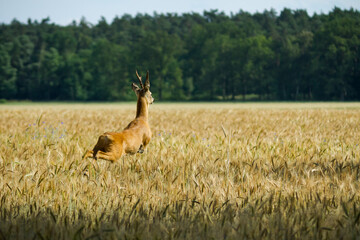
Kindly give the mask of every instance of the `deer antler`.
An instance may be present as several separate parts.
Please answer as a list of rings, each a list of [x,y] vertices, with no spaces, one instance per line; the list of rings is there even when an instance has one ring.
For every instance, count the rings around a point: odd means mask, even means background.
[[[141,78],[138,73],[136,69],[136,75],[139,81],[140,85],[140,86],[143,90],[144,86],[142,82]]]
[[[147,71],[146,79],[145,84],[145,88],[148,90],[150,88],[149,75],[149,71]]]

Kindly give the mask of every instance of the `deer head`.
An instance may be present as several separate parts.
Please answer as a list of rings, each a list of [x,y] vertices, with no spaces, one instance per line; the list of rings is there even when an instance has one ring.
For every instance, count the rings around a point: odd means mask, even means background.
[[[152,96],[152,94],[149,89],[150,88],[149,75],[149,71],[147,71],[145,86],[142,82],[141,75],[140,77],[138,73],[136,70],[136,75],[139,81],[140,85],[140,87],[138,86],[134,83],[132,83],[132,88],[133,90],[136,94],[138,98],[144,98],[146,101],[148,105],[153,103],[154,99]]]

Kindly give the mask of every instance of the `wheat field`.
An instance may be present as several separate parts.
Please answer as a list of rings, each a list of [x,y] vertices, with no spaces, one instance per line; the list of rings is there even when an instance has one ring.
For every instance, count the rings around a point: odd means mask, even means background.
[[[107,131],[120,131],[135,117],[135,103],[93,104],[14,104],[0,105],[0,239],[358,239],[360,235],[360,196],[359,192],[360,160],[360,103],[314,103],[184,104],[160,104],[155,102],[149,109],[149,122],[154,136],[143,154],[127,155],[115,163],[94,159],[81,160],[82,153],[94,146],[99,135]]]

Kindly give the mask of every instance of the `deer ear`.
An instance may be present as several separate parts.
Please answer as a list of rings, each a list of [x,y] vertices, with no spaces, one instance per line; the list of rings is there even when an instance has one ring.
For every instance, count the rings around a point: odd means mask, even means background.
[[[134,83],[132,83],[132,87],[133,91],[137,94],[140,90],[140,88]]]
[[[146,79],[144,88],[147,90],[149,90],[150,86],[149,77],[149,71],[147,71]]]

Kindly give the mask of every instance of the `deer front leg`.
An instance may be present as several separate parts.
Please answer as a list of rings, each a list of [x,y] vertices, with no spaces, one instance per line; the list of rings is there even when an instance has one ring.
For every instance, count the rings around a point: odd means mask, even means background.
[[[144,148],[143,144],[141,144],[137,152],[141,154],[144,152]]]
[[[141,148],[143,153],[145,148],[149,143],[151,138],[150,137],[146,137],[148,138],[143,139],[143,144],[140,146],[139,151]]]
[[[98,158],[106,160],[113,162],[115,162],[117,160],[113,153],[111,152],[104,152],[99,150],[96,155],[96,158]]]

